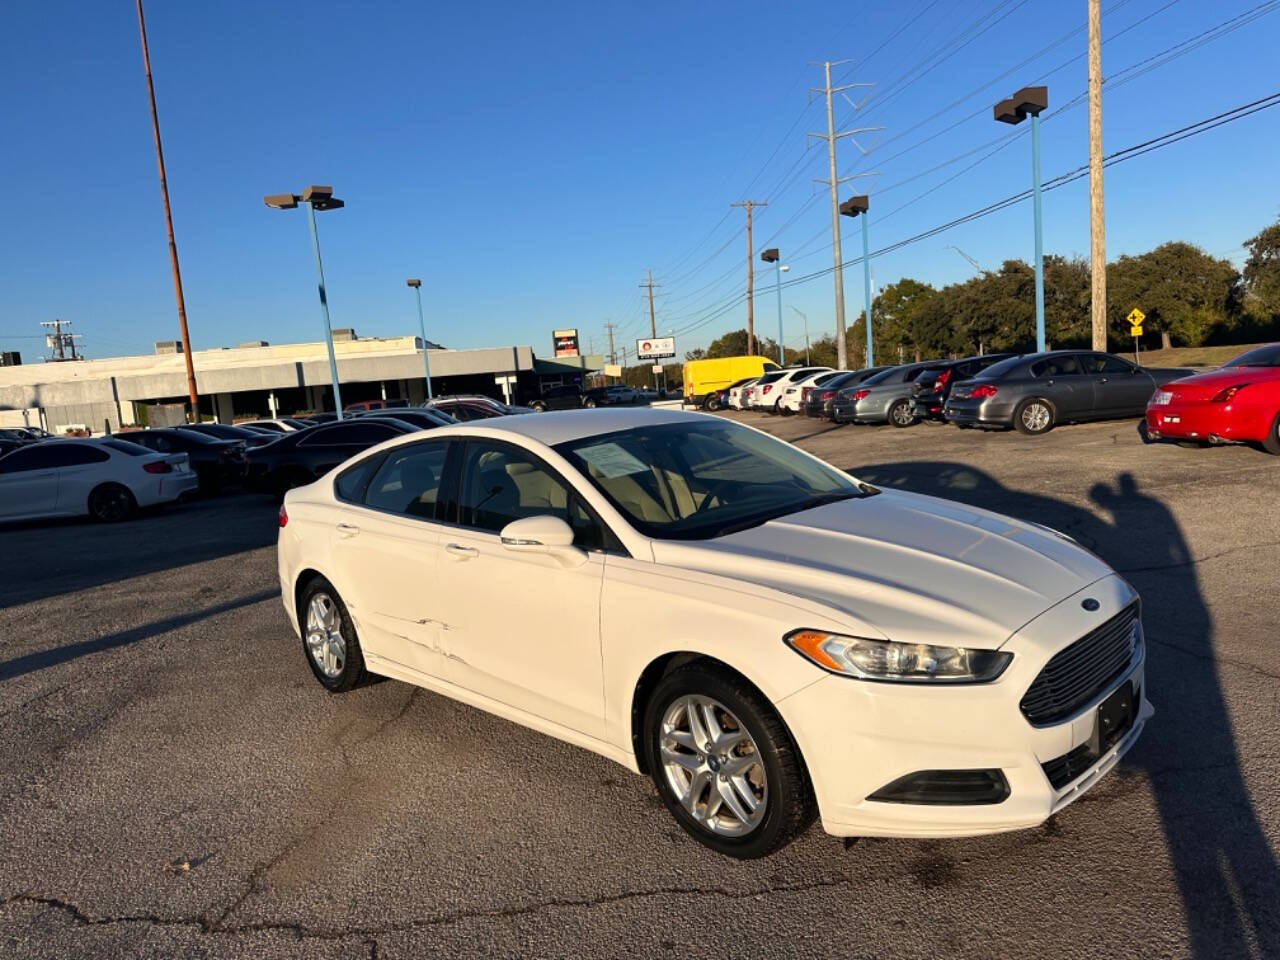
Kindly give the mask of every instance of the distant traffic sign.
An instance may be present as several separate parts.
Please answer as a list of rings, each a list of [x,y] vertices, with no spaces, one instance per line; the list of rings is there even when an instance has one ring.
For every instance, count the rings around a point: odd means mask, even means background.
[[[1143,334],[1143,328],[1142,324],[1145,319],[1145,314],[1139,309],[1135,307],[1128,315],[1127,319],[1131,326],[1131,336],[1138,337]]]

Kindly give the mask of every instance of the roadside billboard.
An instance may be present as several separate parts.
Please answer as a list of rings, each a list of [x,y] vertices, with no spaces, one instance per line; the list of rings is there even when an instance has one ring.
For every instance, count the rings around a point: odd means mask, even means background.
[[[579,357],[579,339],[577,329],[558,329],[553,331],[554,357],[558,358],[565,357]]]
[[[665,338],[637,339],[637,357],[642,360],[656,360],[672,358],[676,356],[675,342],[674,338]]]

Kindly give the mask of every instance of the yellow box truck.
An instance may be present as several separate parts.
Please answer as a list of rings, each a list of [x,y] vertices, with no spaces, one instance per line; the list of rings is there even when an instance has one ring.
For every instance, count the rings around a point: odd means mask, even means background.
[[[776,370],[780,367],[773,361],[761,356],[739,356],[689,361],[683,365],[684,402],[688,405],[714,410],[723,406],[723,401],[717,394],[742,380],[758,377],[770,370]]]

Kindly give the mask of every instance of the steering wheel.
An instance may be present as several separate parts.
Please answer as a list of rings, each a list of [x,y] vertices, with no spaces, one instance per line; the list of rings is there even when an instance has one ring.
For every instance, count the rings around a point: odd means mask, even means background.
[[[695,509],[693,515],[696,516],[702,513],[709,505],[714,495],[725,486],[736,481],[729,478],[722,478],[722,479],[712,482],[703,493],[703,500]]]

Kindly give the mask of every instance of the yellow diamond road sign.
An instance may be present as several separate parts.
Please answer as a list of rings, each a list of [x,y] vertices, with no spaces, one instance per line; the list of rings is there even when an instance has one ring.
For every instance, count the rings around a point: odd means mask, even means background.
[[[1135,307],[1128,315],[1127,319],[1131,326],[1131,336],[1142,336],[1142,324],[1145,319],[1145,314],[1139,309]]]

